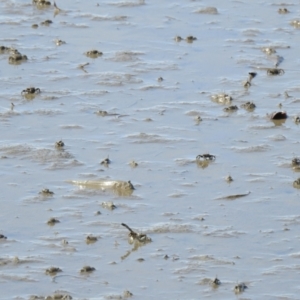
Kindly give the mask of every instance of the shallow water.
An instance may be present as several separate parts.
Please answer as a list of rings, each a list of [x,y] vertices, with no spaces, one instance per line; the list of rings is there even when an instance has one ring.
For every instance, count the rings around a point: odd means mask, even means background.
[[[225,1],[185,1],[181,3],[166,1],[105,1],[64,1],[56,3],[63,10],[54,16],[54,7],[39,9],[28,1],[0,1],[1,45],[16,48],[28,57],[28,61],[17,65],[8,63],[9,53],[0,53],[0,122],[2,126],[0,147],[1,179],[1,231],[8,239],[0,241],[0,281],[2,286],[0,299],[29,299],[31,295],[45,297],[56,292],[67,293],[75,299],[122,299],[124,290],[129,290],[135,299],[233,299],[297,299],[300,287],[297,278],[299,271],[299,190],[293,187],[293,182],[300,174],[291,168],[291,160],[299,154],[299,127],[292,119],[299,113],[298,58],[299,30],[289,24],[299,16],[298,2],[292,0],[282,5],[282,1]],[[131,180],[136,190],[129,196],[122,196],[109,190],[81,188],[70,184],[69,180],[98,180]],[[253,113],[240,108],[236,113],[223,112],[224,105],[211,101],[211,95],[224,92],[233,96],[232,104],[239,106],[249,100],[257,104]],[[136,249],[126,241],[128,232],[120,223],[126,223],[136,231],[145,233],[154,241]],[[205,153],[214,154],[217,159],[204,168],[195,162],[196,155]],[[274,68],[277,54],[284,58],[279,66],[286,72],[281,76],[268,76],[265,68]],[[290,118],[280,123],[272,123],[266,114],[285,109]],[[42,91],[30,100],[20,94],[29,86],[39,87]],[[51,266],[61,267],[62,271],[54,280],[44,272]],[[250,71],[258,72],[249,89],[242,87]],[[176,35],[198,37],[193,43],[174,41]],[[249,286],[244,293],[235,295],[234,288],[239,281]],[[85,52],[93,49],[102,51],[103,55],[97,58],[86,57]],[[95,267],[95,271],[87,276],[79,273],[84,265]],[[30,25],[37,24],[50,18],[54,24],[33,29]],[[270,56],[262,52],[262,47],[274,47],[278,53]],[[218,14],[198,13],[206,7],[217,7]],[[97,242],[88,245],[84,240],[90,233],[98,238]],[[216,275],[223,283],[214,289],[209,283]],[[114,210],[105,209],[101,203],[111,201],[117,206]],[[61,139],[66,143],[63,149],[55,148],[55,142]],[[46,187],[55,194],[47,196],[38,193]],[[46,223],[52,216],[61,222],[51,226]],[[291,13],[283,15],[276,11],[286,6]],[[99,164],[108,156],[112,162],[107,166]],[[224,180],[229,173],[235,180],[229,184]],[[100,110],[108,111],[107,117],[96,114]],[[60,47],[55,44],[56,38],[65,41]],[[134,169],[130,165],[132,159],[139,164]],[[229,196],[249,193],[247,196],[237,198]],[[78,65],[89,63],[82,70]],[[199,114],[201,122],[194,120]],[[291,97],[286,99],[285,90]]]

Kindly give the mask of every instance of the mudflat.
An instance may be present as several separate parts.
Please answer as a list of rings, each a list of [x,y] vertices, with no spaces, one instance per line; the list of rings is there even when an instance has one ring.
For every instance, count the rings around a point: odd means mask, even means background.
[[[299,205],[299,98],[299,2],[292,0],[283,5],[281,1],[151,1],[143,0],[76,1],[2,0],[0,4],[0,103],[1,138],[0,142],[1,186],[0,211],[2,224],[0,230],[0,265],[1,299],[165,299],[230,299],[234,297],[252,299],[296,299],[299,294],[297,275],[299,267],[298,232],[300,222]],[[135,189],[122,189],[129,181]]]

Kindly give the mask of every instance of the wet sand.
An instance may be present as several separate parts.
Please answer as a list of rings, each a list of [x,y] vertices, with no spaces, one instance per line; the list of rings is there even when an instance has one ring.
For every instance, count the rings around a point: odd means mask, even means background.
[[[0,299],[28,299],[32,296],[46,297],[55,293],[67,294],[76,299],[126,299],[132,293],[134,299],[233,299],[297,299],[299,292],[297,276],[299,270],[298,225],[299,190],[292,186],[300,174],[291,167],[291,160],[299,155],[299,127],[292,119],[299,114],[298,53],[299,29],[289,24],[299,16],[298,3],[293,0],[281,6],[281,1],[248,3],[244,1],[187,1],[183,3],[160,1],[106,1],[97,5],[97,1],[77,2],[67,0],[56,3],[61,11],[54,17],[54,7],[41,8],[26,0],[14,1],[0,1],[1,45],[18,49],[29,60],[16,64],[9,64],[9,52],[0,53],[0,122],[2,126],[0,147],[1,179],[1,195],[0,207],[2,224],[0,231],[8,239],[0,239],[0,281],[2,286]],[[100,181],[131,181],[135,189],[132,193],[124,195],[102,187],[94,188],[71,185],[69,180]],[[147,234],[153,241],[138,248],[128,242],[128,231],[120,223],[125,223],[138,232]],[[227,106],[212,101],[211,95],[225,93],[233,97],[232,104],[239,108],[236,112],[228,113],[222,110]],[[286,111],[289,118],[279,123],[270,121],[266,114],[281,110]],[[204,166],[196,163],[196,155],[211,153],[217,158]],[[273,68],[278,59],[277,55],[281,57],[278,68],[285,70],[281,76],[268,76],[266,68]],[[29,98],[20,93],[28,87],[40,88],[41,92]],[[198,38],[192,43],[174,41],[175,36],[192,36]],[[258,72],[248,89],[242,87],[250,72]],[[44,274],[49,267],[58,267],[63,270],[55,277]],[[243,282],[249,287],[242,294],[235,294],[234,286]],[[254,102],[257,106],[252,112],[239,107],[248,101]],[[104,54],[93,59],[84,53],[95,48]],[[108,210],[102,202],[113,202],[117,209]],[[88,273],[79,272],[85,266],[95,267],[95,271]],[[271,46],[277,52],[269,55],[261,50]],[[88,234],[98,238],[94,243],[85,243]],[[217,276],[222,284],[215,288],[210,283]],[[46,224],[51,217],[60,220],[54,226]],[[280,7],[286,7],[291,13],[278,14]],[[54,146],[60,139],[66,144],[62,149]],[[53,192],[53,196],[39,193],[46,188]],[[112,162],[107,165],[100,164],[107,156]],[[48,26],[39,24],[48,19],[54,22]],[[56,39],[64,40],[66,44],[56,45]],[[229,174],[234,179],[230,184],[225,179]],[[138,165],[134,168],[129,164],[133,159]],[[96,114],[100,109],[108,114]],[[217,12],[206,7],[216,7]]]

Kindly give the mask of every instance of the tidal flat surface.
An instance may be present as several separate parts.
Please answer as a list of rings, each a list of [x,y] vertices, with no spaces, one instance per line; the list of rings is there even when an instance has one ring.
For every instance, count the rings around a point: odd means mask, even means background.
[[[298,299],[300,291],[298,276],[300,268],[299,231],[300,222],[299,191],[292,183],[300,176],[299,169],[292,167],[292,159],[299,157],[299,126],[293,119],[300,114],[299,61],[300,26],[298,1],[160,1],[156,0],[72,1],[56,1],[57,7],[37,5],[28,0],[0,0],[0,45],[11,49],[0,52],[0,113],[1,135],[0,145],[1,183],[0,213],[1,219],[0,233],[7,237],[0,239],[0,265],[1,299],[49,299],[56,294],[79,299]],[[130,180],[135,189],[132,193],[119,193],[109,188],[72,185],[70,180],[97,181]],[[126,223],[134,230],[151,238],[152,242],[137,248],[128,242],[128,230],[120,224]],[[224,112],[225,105],[212,101],[211,96],[220,93],[229,94],[238,111]],[[278,111],[286,111],[288,119],[274,122],[266,115]],[[9,61],[14,48],[29,59],[16,62]],[[216,160],[197,164],[196,155],[213,154]],[[243,87],[249,72],[257,72],[248,88]],[[279,75],[267,75],[267,68],[283,69]],[[254,110],[245,110],[240,106],[247,102],[255,102]],[[235,294],[235,286],[242,282],[249,288]],[[25,90],[30,87],[40,88],[40,92],[29,96]],[[55,275],[45,269],[56,266],[62,271]],[[85,265],[96,269],[91,272],[80,272]],[[103,55],[86,55],[90,50],[98,50]],[[218,286],[211,285],[216,276],[222,283]],[[64,147],[56,147],[55,142],[64,141]],[[197,37],[192,43],[185,40],[189,36]],[[46,20],[53,20],[48,26],[40,24]],[[267,47],[276,51],[268,54]],[[225,180],[229,174],[234,181]],[[110,164],[100,163],[107,158]],[[91,242],[88,235],[96,238]]]

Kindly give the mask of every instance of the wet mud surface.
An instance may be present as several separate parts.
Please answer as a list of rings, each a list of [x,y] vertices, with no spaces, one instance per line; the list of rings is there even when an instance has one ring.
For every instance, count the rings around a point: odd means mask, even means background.
[[[143,1],[62,1],[56,2],[21,0],[0,0],[0,103],[1,140],[0,145],[1,185],[0,212],[2,223],[0,230],[0,265],[1,299],[288,299],[297,299],[299,292],[299,228],[300,224],[299,195],[300,191],[299,142],[300,89],[299,84],[299,3],[294,0],[284,3],[280,1]]]

